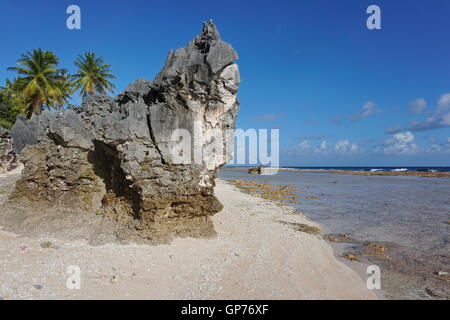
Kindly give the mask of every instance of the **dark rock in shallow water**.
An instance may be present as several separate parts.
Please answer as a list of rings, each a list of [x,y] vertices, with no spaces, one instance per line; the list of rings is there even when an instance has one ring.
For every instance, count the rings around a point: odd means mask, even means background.
[[[248,169],[248,173],[251,174],[262,174],[262,171],[263,167],[261,166],[257,166],[259,167],[253,167]]]
[[[46,111],[30,120],[19,119],[13,129],[17,150],[22,152],[20,156],[25,168],[10,198],[12,207],[30,208],[42,213],[42,223],[58,225],[59,229],[75,230],[76,219],[59,223],[49,222],[51,216],[64,217],[63,212],[86,214],[93,213],[116,222],[113,232],[118,239],[149,240],[154,243],[166,242],[174,236],[211,236],[215,233],[210,217],[223,207],[214,195],[216,171],[231,158],[232,142],[236,117],[239,107],[237,92],[240,80],[238,67],[234,62],[238,57],[232,47],[221,40],[214,24],[210,21],[204,24],[203,31],[185,47],[169,53],[165,66],[154,81],[138,79],[114,99],[102,95],[86,96],[81,106],[65,111]],[[8,224],[11,230],[17,223],[10,219]],[[93,228],[91,233],[102,232]],[[23,219],[19,220],[23,232]],[[205,151],[198,157],[199,149]]]

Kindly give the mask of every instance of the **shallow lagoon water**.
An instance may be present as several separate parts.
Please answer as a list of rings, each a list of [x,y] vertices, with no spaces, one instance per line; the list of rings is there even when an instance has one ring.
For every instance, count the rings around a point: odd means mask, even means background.
[[[416,261],[431,259],[436,260],[436,264],[423,268],[436,268],[447,271],[450,266],[450,190],[450,178],[428,178],[408,176],[370,176],[309,172],[287,172],[283,171],[271,176],[249,175],[246,170],[226,169],[219,173],[221,179],[244,179],[275,184],[290,184],[297,187],[300,203],[296,207],[308,217],[322,225],[328,233],[338,234],[344,233],[361,242],[381,242],[390,243],[403,249],[398,252],[407,260]],[[423,294],[407,294],[403,292],[392,293],[390,297],[401,298],[404,294],[411,298],[424,298]],[[428,270],[432,278],[432,273],[441,270]],[[318,197],[309,200],[305,197]],[[416,281],[422,281],[422,275]]]

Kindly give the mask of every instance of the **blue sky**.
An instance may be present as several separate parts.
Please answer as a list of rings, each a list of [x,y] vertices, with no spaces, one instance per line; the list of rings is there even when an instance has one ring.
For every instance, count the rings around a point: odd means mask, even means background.
[[[239,94],[241,106],[237,125],[241,128],[280,128],[281,164],[305,166],[450,166],[450,0],[393,1],[332,0],[286,1],[158,1],[92,1],[78,0],[64,1],[1,0],[0,19],[3,46],[0,52],[0,82],[15,75],[5,69],[15,63],[20,54],[38,47],[56,52],[61,60],[61,66],[75,72],[73,62],[79,53],[94,51],[112,65],[118,93],[137,77],[152,79],[163,66],[168,50],[183,46],[201,30],[201,22],[213,18],[224,40],[230,42],[238,52],[242,82]],[[69,31],[66,27],[66,8],[73,3],[81,7],[82,29]],[[381,8],[382,30],[368,30],[366,26],[366,8],[373,3]]]

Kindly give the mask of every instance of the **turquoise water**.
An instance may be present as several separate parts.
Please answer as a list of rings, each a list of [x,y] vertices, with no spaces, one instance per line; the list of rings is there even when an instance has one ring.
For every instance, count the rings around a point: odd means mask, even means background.
[[[428,285],[442,285],[432,272],[448,271],[450,264],[450,225],[446,222],[450,220],[450,178],[432,178],[401,176],[372,176],[301,172],[281,172],[272,176],[249,175],[246,170],[225,170],[220,171],[219,177],[225,179],[246,179],[275,184],[290,184],[296,186],[301,204],[295,206],[309,218],[319,223],[326,229],[326,233],[335,234],[346,233],[358,243],[371,242],[381,242],[389,245],[395,253],[394,259],[379,263],[390,263],[385,267],[394,272],[402,273],[402,269],[416,281],[411,289],[417,291],[416,295],[408,293],[408,297],[419,298],[427,298],[423,292]],[[406,293],[392,294],[397,298]],[[444,290],[448,289],[448,284],[442,283]],[[319,199],[305,199],[312,196]]]

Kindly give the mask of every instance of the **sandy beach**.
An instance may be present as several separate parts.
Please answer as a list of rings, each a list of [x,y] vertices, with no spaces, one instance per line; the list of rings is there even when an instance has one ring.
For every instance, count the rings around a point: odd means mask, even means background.
[[[179,238],[167,245],[154,246],[109,244],[100,246],[92,246],[83,241],[64,241],[52,238],[33,239],[0,230],[0,299],[377,299],[375,293],[367,289],[365,281],[352,269],[335,258],[332,247],[319,236],[305,233],[294,230],[290,223],[299,223],[315,226],[319,226],[288,207],[281,207],[272,202],[242,193],[226,182],[218,179],[216,190],[217,197],[224,205],[224,210],[212,217],[218,235],[212,239]],[[75,264],[81,268],[81,289],[71,289],[66,288],[67,268]],[[12,181],[18,178],[16,174],[0,177],[0,202],[12,187]]]

